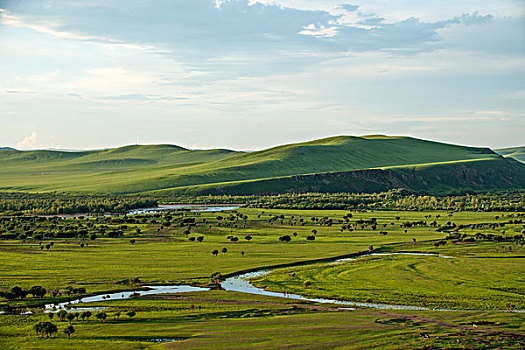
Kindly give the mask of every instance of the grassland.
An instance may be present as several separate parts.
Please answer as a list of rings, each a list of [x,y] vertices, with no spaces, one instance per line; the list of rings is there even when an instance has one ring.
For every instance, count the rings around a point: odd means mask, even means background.
[[[281,348],[304,349],[459,349],[520,349],[524,344],[519,335],[525,331],[522,317],[516,314],[461,312],[444,313],[430,312],[412,312],[364,309],[352,310],[338,310],[326,305],[309,305],[265,297],[240,295],[222,291],[142,298],[132,301],[112,302],[108,304],[114,310],[136,310],[137,315],[131,319],[122,315],[117,321],[111,316],[104,322],[92,319],[88,321],[72,321],[76,331],[69,340],[63,333],[49,339],[36,338],[31,327],[35,322],[48,319],[46,315],[19,316],[0,316],[1,341],[4,349],[84,349],[88,348],[107,349],[274,349]],[[67,322],[58,322],[60,331],[67,326]],[[152,339],[164,339],[167,343],[153,343]]]
[[[205,282],[214,271],[226,274],[245,269],[337,256],[367,250],[371,244],[376,248],[390,245],[411,242],[436,241],[444,239],[448,234],[436,232],[433,227],[417,227],[406,229],[401,227],[403,222],[427,220],[425,212],[409,212],[381,211],[361,213],[355,211],[351,221],[377,219],[377,230],[366,227],[349,232],[340,230],[340,224],[322,225],[311,218],[332,218],[343,223],[347,211],[279,210],[242,209],[237,212],[248,217],[246,222],[237,218],[233,221],[222,220],[220,227],[217,218],[221,214],[203,213],[197,216],[197,225],[187,237],[184,233],[188,227],[160,227],[160,220],[155,224],[133,224],[128,227],[123,238],[110,238],[102,236],[93,241],[86,239],[44,239],[43,244],[54,240],[54,246],[49,250],[41,250],[39,241],[29,240],[12,240],[0,241],[0,264],[3,268],[0,278],[0,287],[11,287],[13,280],[24,287],[37,283],[51,289],[73,284],[85,287],[91,292],[113,289],[117,281],[139,277],[146,283],[162,283]],[[480,222],[494,221],[495,216],[504,217],[505,213],[455,213],[450,216],[445,212],[440,212],[440,218],[432,217],[441,226],[452,220],[459,225]],[[278,238],[287,234],[293,237],[290,243],[280,243]],[[212,255],[211,250],[228,248],[227,254]],[[188,237],[204,235],[204,242],[192,242]],[[312,235],[312,229],[317,231],[315,241],[307,241],[306,237]],[[236,242],[230,241],[227,236],[235,236],[240,239]],[[80,248],[81,242],[88,242],[88,247]],[[283,214],[283,219],[268,221]],[[136,228],[142,228],[140,235],[135,233]],[[254,239],[248,241],[243,238],[248,235]],[[388,231],[387,236],[379,233],[383,230]],[[136,239],[136,244],[130,244],[130,239]],[[94,218],[87,221],[97,222]]]
[[[143,297],[136,299],[100,303],[109,315],[108,320],[72,321],[76,331],[69,340],[62,332],[68,322],[57,322],[60,334],[48,339],[36,338],[32,326],[39,321],[48,320],[48,316],[37,312],[32,315],[0,315],[0,344],[7,349],[67,349],[226,348],[394,348],[521,348],[520,337],[525,331],[522,314],[499,313],[492,310],[510,307],[521,308],[524,284],[521,264],[525,251],[518,241],[464,240],[479,233],[508,237],[520,236],[523,224],[508,223],[522,217],[520,213],[367,211],[317,210],[271,210],[243,208],[231,213],[184,213],[182,218],[196,218],[196,226],[165,225],[166,216],[133,224],[113,224],[123,229],[125,236],[112,238],[102,235],[94,240],[75,238],[0,240],[0,288],[42,286],[48,290],[63,290],[66,286],[85,287],[89,293],[137,288],[142,284],[189,283],[208,284],[212,273],[228,274],[247,269],[325,258],[368,250],[370,246],[383,251],[434,251],[455,256],[455,259],[392,256],[380,259],[364,259],[342,265],[293,267],[298,282],[287,280],[290,272],[271,274],[265,280],[268,288],[279,290],[285,286],[289,292],[359,300],[369,298],[375,301],[444,307],[487,309],[483,311],[432,312],[363,309],[342,311],[329,305],[223,291],[214,291]],[[97,231],[101,225],[113,226],[102,218],[60,219],[60,225],[79,225]],[[499,223],[495,226],[465,227],[459,230],[462,239],[446,238],[451,234],[435,230],[450,223],[459,226],[480,223]],[[11,301],[0,299],[0,305],[27,305],[51,301],[46,295],[43,300],[31,298]],[[423,222],[437,224],[407,227],[406,223]],[[224,247],[229,251],[213,256],[210,251]],[[39,248],[51,240],[55,243],[49,250]],[[133,319],[123,315],[130,310],[138,313]],[[284,234],[292,238],[287,244],[279,241]],[[139,277],[141,284],[121,282]],[[191,241],[187,238],[204,236],[203,242]],[[151,339],[169,339],[167,343],[154,343]],[[303,278],[312,282],[308,288],[304,287]],[[315,230],[315,241],[306,240]],[[227,236],[239,237],[239,241],[233,242]],[[118,320],[114,316],[119,310],[122,314]],[[447,245],[433,245],[445,240]]]
[[[320,297],[334,297],[338,299],[360,302],[421,306],[431,308],[476,309],[525,309],[525,281],[523,271],[523,258],[485,256],[447,258],[427,256],[394,255],[390,256],[374,256],[336,265],[316,265],[302,268],[280,270],[255,281],[256,285],[272,290],[286,291]],[[304,281],[309,281],[310,286],[305,288]]]
[[[96,193],[139,193],[167,189],[179,193],[220,193],[240,191],[244,194],[274,193],[295,188],[286,183],[290,177],[317,174],[328,174],[378,168],[392,168],[396,174],[400,167],[408,167],[409,171],[416,171],[419,177],[428,175],[415,166],[420,165],[432,166],[438,175],[444,169],[441,182],[435,175],[425,188],[431,192],[436,186],[431,182],[437,182],[446,188],[448,180],[462,178],[458,174],[445,171],[451,166],[464,172],[479,163],[470,176],[481,177],[469,183],[481,183],[480,190],[523,187],[525,183],[525,168],[504,159],[489,149],[464,147],[404,137],[371,136],[363,137],[342,136],[276,147],[251,153],[223,150],[209,150],[195,151],[169,145],[129,146],[109,150],[76,152],[0,150],[0,190],[7,191]],[[358,176],[358,181],[366,181],[358,188],[352,188],[353,181],[334,184],[328,191],[359,191],[360,187],[374,191],[400,187],[409,187],[422,181],[411,181],[405,184],[398,180],[391,183],[379,180],[382,186],[373,186],[376,171]],[[310,178],[311,186],[320,186],[326,179]],[[493,169],[506,170],[499,176],[488,176]],[[495,181],[501,176],[505,176],[505,181]],[[483,167],[488,173],[479,172]]]

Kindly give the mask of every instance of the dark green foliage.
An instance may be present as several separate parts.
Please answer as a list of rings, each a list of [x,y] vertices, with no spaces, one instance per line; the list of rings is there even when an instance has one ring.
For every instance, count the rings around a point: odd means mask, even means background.
[[[47,322],[40,322],[36,324],[35,323],[34,329],[38,337],[43,337],[48,338],[52,336],[54,334],[58,332],[58,327],[54,324],[50,322],[46,321]]]
[[[0,192],[0,212],[24,213],[39,214],[65,214],[88,213],[103,213],[107,212],[120,213],[124,213],[133,209],[157,206],[157,200],[150,198],[140,197],[136,196],[132,197],[116,196],[100,196],[56,195],[58,194],[49,195],[29,193],[16,193]]]
[[[72,335],[75,331],[75,328],[71,325],[67,326],[64,330],[64,333],[67,335],[68,339],[71,337],[71,333]]]

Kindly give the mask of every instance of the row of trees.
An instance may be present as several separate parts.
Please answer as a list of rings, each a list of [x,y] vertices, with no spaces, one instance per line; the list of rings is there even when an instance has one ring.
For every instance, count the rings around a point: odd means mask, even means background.
[[[411,210],[496,211],[525,211],[525,190],[518,190],[494,193],[472,194],[457,196],[437,196],[413,193],[403,189],[377,193],[318,193],[284,194],[269,196],[154,196],[84,196],[61,194],[36,194],[0,192],[0,213],[11,215],[28,214],[53,214],[98,213],[110,212],[117,213],[125,213],[133,209],[149,207],[156,207],[159,202],[167,203],[216,204],[242,204],[249,207],[262,208],[289,209],[338,209],[349,210],[364,209],[368,210],[385,209]]]
[[[68,339],[70,338],[73,333],[75,333],[75,329],[72,324],[73,320],[81,318],[83,322],[90,319],[92,315],[93,315],[91,311],[85,311],[81,313],[78,312],[74,313],[69,313],[64,310],[59,310],[56,314],[60,322],[68,321],[68,325],[64,328],[63,332],[67,335]],[[54,334],[58,333],[58,326],[53,323],[49,321],[43,321],[36,323],[33,327],[37,336],[37,337],[46,338],[52,337]],[[98,320],[104,322],[108,316],[106,312],[99,312],[95,315]],[[136,311],[129,311],[125,314],[131,318],[136,315]],[[115,320],[121,316],[121,312],[117,311],[113,316]],[[54,318],[55,313],[48,313],[50,320]]]
[[[421,210],[474,211],[525,211],[525,191],[513,191],[494,193],[465,195],[461,196],[445,196],[417,195],[404,190],[392,190],[387,192],[368,194],[360,194],[338,193],[331,194],[321,193],[289,194],[284,194],[272,196],[262,196],[258,197],[250,196],[245,198],[246,207],[281,209],[316,209],[367,210]]]
[[[37,297],[42,298],[46,295],[46,289],[41,286],[34,286],[26,290],[18,286],[14,286],[8,291],[0,291],[0,297],[4,297],[8,300],[25,299],[28,295],[33,295],[33,297]]]
[[[107,195],[101,196],[85,196],[62,194],[42,194],[10,192],[0,192],[0,213],[15,215],[18,214],[35,214],[39,215],[56,214],[93,213],[103,213],[107,212],[120,213],[125,213],[130,210],[134,209],[150,207],[156,207],[158,202],[155,198],[140,196],[111,196]]]
[[[23,289],[22,287],[16,286],[13,287],[7,291],[0,291],[0,296],[8,300],[20,300],[25,299],[29,294],[36,298],[43,298],[48,292],[44,287],[36,285],[28,289]],[[54,290],[49,292],[50,296],[54,298],[58,296],[65,295],[82,295],[86,294],[86,289],[83,287],[75,288],[77,287],[68,286],[62,291]]]

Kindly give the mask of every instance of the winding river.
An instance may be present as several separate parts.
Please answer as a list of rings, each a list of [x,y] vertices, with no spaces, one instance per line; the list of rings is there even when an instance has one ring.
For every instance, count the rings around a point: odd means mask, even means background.
[[[225,290],[251,294],[285,298],[297,300],[338,305],[343,309],[351,309],[355,307],[363,307],[381,309],[410,310],[457,311],[467,311],[454,309],[434,309],[409,305],[366,303],[324,298],[317,298],[288,293],[269,291],[255,286],[250,282],[251,278],[260,277],[284,266],[271,268],[265,268],[232,275],[219,284]],[[146,295],[179,293],[203,291],[207,291],[210,289],[186,285],[167,285],[165,286],[144,286],[140,289],[129,291],[95,295],[80,298],[67,302],[56,304],[45,304],[45,312],[54,312],[60,309],[73,308],[78,311],[97,311],[106,307],[75,307],[75,304],[100,302],[127,299]],[[165,211],[187,209],[192,212],[216,212],[239,209],[239,206],[231,205],[227,206],[213,205],[161,205],[157,207],[137,209],[129,211],[127,215],[150,214]],[[368,256],[408,255],[435,256],[442,258],[452,258],[454,257],[428,253],[372,253],[356,254],[349,257],[329,259],[323,259],[323,263],[337,264]],[[291,267],[322,262],[318,260],[309,262],[301,262],[286,266]],[[525,313],[525,310],[490,310],[493,311]]]
[[[381,309],[406,310],[420,311],[424,310],[441,311],[466,311],[468,310],[448,309],[435,309],[409,305],[384,304],[356,302],[324,298],[315,298],[294,294],[279,292],[268,291],[253,285],[249,280],[255,277],[259,277],[269,273],[279,268],[268,269],[263,267],[262,269],[234,275],[225,279],[220,285],[225,290],[251,294],[285,298],[297,300],[339,305],[341,309],[351,309],[354,307],[361,307]],[[144,286],[146,289],[97,295],[80,298],[66,303],[45,305],[46,312],[53,312],[59,309],[74,307],[74,304],[82,303],[101,302],[112,300],[121,300],[145,295],[164,294],[205,291],[210,290],[207,288],[197,287],[186,285],[169,285],[167,286]],[[334,264],[341,263],[368,256],[408,255],[429,256],[436,256],[442,258],[452,258],[454,257],[428,253],[371,253],[352,257],[342,258],[336,258],[331,261],[325,261]],[[525,310],[477,310],[480,311],[497,311],[502,312],[525,313]],[[88,310],[95,311],[103,308],[80,307],[82,308],[74,308],[78,311],[84,311]],[[303,263],[296,265],[305,265],[304,261]]]

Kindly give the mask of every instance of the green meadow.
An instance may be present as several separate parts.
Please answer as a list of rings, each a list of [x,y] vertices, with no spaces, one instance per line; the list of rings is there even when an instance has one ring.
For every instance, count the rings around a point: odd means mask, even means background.
[[[402,222],[427,220],[424,216],[431,215],[440,226],[452,221],[459,225],[480,222],[495,221],[494,217],[505,215],[505,213],[478,213],[462,212],[451,214],[446,213],[379,211],[362,213],[354,211],[351,221],[366,220],[376,217],[378,229],[367,228],[341,232],[340,224],[324,225],[311,219],[331,218],[342,222],[348,211],[239,209],[238,213],[248,216],[247,220],[217,220],[218,216],[228,216],[227,214],[203,213],[197,215],[185,214],[196,218],[197,224],[186,235],[187,227],[162,227],[158,224],[129,224],[123,238],[100,237],[92,241],[88,239],[43,239],[43,245],[53,240],[54,244],[50,250],[41,250],[41,242],[32,240],[12,240],[0,241],[0,263],[4,268],[0,277],[0,287],[11,287],[15,281],[22,286],[40,284],[49,289],[57,288],[72,284],[84,287],[91,292],[111,290],[118,281],[138,277],[146,283],[168,283],[207,282],[210,275],[215,272],[227,274],[246,269],[326,258],[365,251],[372,245],[375,249],[386,248],[393,245],[416,241],[417,246],[424,250],[433,250],[427,246],[419,246],[419,242],[443,240],[448,234],[437,232],[431,227],[401,228]],[[287,243],[279,242],[279,236],[290,235],[291,241]],[[210,252],[227,248],[227,253],[214,256]],[[204,236],[203,242],[189,241],[190,237]],[[307,237],[312,235],[312,230],[316,230],[315,241],[307,241]],[[239,237],[239,241],[233,242],[227,236]],[[283,217],[268,223],[269,219],[282,216]],[[87,222],[96,222],[96,219],[83,219]],[[135,232],[136,228],[142,228],[140,235]],[[63,221],[77,222],[81,220],[67,219]],[[252,236],[251,241],[246,240],[244,236]],[[89,244],[84,247],[79,246],[84,242]],[[513,225],[519,231],[519,225]],[[136,242],[130,245],[132,238]],[[438,250],[446,249],[442,245]]]
[[[523,314],[501,312],[507,310],[524,309],[523,246],[523,213],[484,212],[408,211],[284,210],[242,208],[234,211],[217,213],[164,213],[151,216],[45,219],[20,218],[17,224],[36,235],[53,227],[85,229],[85,236],[70,238],[51,237],[0,240],[0,289],[7,291],[16,285],[26,289],[38,284],[48,291],[63,291],[69,286],[86,289],[87,294],[137,289],[148,284],[173,284],[214,285],[212,273],[226,275],[249,269],[286,265],[258,279],[253,283],[270,290],[352,301],[454,309],[458,311],[416,311],[361,308],[341,309],[334,305],[218,290],[141,297],[127,300],[113,300],[83,305],[90,307],[103,307],[108,319],[103,321],[93,316],[88,320],[71,320],[75,331],[69,340],[63,332],[69,321],[50,320],[58,326],[58,333],[50,338],[37,337],[33,329],[36,323],[49,320],[48,315],[32,307],[42,303],[64,301],[74,297],[63,295],[10,300],[0,298],[1,307],[21,307],[34,311],[31,315],[0,315],[0,344],[7,349],[99,348],[104,349],[199,348],[365,348],[519,348],[523,346],[524,323]],[[454,257],[398,255],[364,257],[336,264],[316,260],[369,251],[378,252],[434,252]],[[453,224],[457,233],[451,234],[452,229],[437,231]],[[110,237],[119,228],[122,235]],[[89,239],[91,233],[98,233],[95,239]]]

